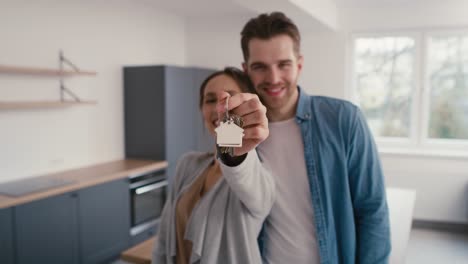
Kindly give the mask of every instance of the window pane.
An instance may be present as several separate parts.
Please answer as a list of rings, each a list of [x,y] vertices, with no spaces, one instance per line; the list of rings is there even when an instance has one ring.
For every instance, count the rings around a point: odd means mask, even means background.
[[[463,35],[441,36],[436,36],[429,38],[428,47],[428,63],[430,94],[430,104],[429,129],[428,134],[430,138],[445,139],[468,139],[468,34]]]
[[[412,94],[414,82],[415,40],[408,37],[378,37],[374,38],[359,38],[355,40],[355,55],[354,68],[355,86],[358,102],[367,119],[370,127],[375,136],[386,137],[409,137],[411,129],[411,114]]]

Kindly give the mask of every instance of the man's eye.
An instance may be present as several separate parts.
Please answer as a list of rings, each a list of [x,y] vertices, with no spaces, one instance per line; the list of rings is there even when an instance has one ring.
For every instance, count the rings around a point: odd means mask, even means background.
[[[291,63],[282,63],[278,66],[281,68],[285,68],[291,66]]]
[[[251,69],[256,70],[263,70],[265,67],[262,65],[255,65],[251,67],[253,68]]]

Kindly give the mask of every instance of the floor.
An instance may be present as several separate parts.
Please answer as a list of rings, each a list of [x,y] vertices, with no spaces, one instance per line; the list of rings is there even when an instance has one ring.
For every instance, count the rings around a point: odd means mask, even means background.
[[[468,264],[468,230],[464,234],[425,229],[412,229],[406,256],[406,264]],[[127,262],[117,260],[111,264],[127,264]]]
[[[468,264],[468,230],[464,233],[454,233],[445,231],[441,231],[424,229],[412,229],[409,244],[407,249],[406,262],[408,264]]]

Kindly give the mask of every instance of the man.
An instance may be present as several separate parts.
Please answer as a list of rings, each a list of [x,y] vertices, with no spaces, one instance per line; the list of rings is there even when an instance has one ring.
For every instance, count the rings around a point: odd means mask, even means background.
[[[276,12],[269,14],[263,14],[248,21],[241,33],[241,42],[244,59],[243,68],[250,78],[261,101],[267,108],[267,115],[269,122],[269,137],[258,146],[257,150],[264,163],[271,171],[276,180],[276,200],[259,239],[265,263],[387,263],[391,247],[388,211],[383,177],[377,151],[364,117],[357,107],[346,101],[323,97],[309,96],[297,84],[304,60],[300,52],[300,34],[295,24],[282,13]]]

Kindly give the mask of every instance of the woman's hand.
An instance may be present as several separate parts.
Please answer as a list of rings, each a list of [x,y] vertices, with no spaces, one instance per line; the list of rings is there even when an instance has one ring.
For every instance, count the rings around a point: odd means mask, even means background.
[[[256,94],[248,93],[240,93],[231,95],[225,91],[217,93],[217,104],[218,120],[221,121],[225,114],[226,106],[226,98],[229,97],[228,106],[229,114],[234,114],[241,117],[243,120],[244,135],[242,143],[242,147],[234,148],[234,156],[240,156],[247,153],[253,149],[267,138],[269,134],[268,121],[266,114],[267,109],[261,102],[259,98]]]

